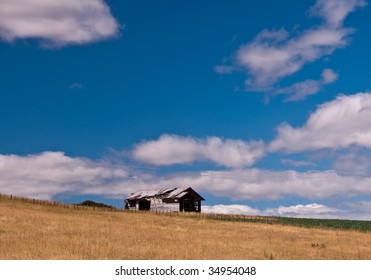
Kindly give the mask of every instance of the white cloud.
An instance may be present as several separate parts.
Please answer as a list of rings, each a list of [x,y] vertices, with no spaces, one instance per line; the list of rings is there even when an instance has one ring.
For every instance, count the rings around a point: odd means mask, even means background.
[[[354,30],[343,27],[343,23],[347,15],[352,12],[357,8],[365,5],[365,1],[351,0],[317,0],[316,4],[310,9],[311,15],[322,18],[324,21],[321,25],[308,29],[297,35],[291,35],[285,29],[275,30],[263,30],[250,42],[240,47],[235,54],[235,63],[234,68],[240,68],[246,70],[249,76],[245,82],[250,90],[259,91],[264,91],[271,90],[274,85],[280,80],[297,72],[306,64],[317,60],[325,56],[333,53],[336,49],[345,47],[348,43],[347,38]],[[330,73],[325,71],[324,81],[336,80],[334,76],[330,77]]]
[[[200,139],[189,137],[185,137],[174,135],[162,135],[158,140],[143,142],[136,146],[132,153],[134,159],[144,162],[156,165],[161,165],[184,164],[203,160],[210,161],[219,165],[230,167],[240,167],[249,166],[264,156],[264,145],[262,141],[256,141],[246,142],[241,140],[223,139],[216,137],[208,137],[205,139]]]
[[[301,204],[289,206],[281,206],[274,208],[260,209],[249,207],[251,206],[238,204],[226,205],[220,204],[212,206],[202,206],[202,210],[204,213],[223,214],[229,214],[255,216],[295,217],[296,218],[311,218],[334,219],[338,218],[363,219],[370,219],[371,215],[371,206],[362,202],[362,206],[369,206],[365,209],[359,209],[359,205],[350,205],[344,209],[339,209],[316,203],[312,203],[305,205]]]
[[[11,42],[17,39],[36,39],[41,40],[43,46],[52,47],[60,47],[72,44],[82,44],[89,43],[109,38],[117,35],[119,31],[119,25],[113,17],[107,4],[102,0],[39,0],[35,1],[25,0],[2,0],[0,3],[0,38],[6,41]]]
[[[141,188],[150,188],[154,186],[192,186],[198,191],[209,193],[219,197],[225,197],[234,200],[276,200],[291,196],[312,199],[349,198],[359,196],[371,196],[371,191],[370,187],[371,181],[371,177],[361,177],[345,176],[339,175],[335,170],[299,172],[291,170],[285,171],[279,171],[263,170],[254,168],[250,169],[219,171],[181,172],[167,175],[160,178],[153,176],[149,176],[145,180],[139,176],[138,182],[142,183]],[[134,188],[135,184],[133,181],[132,185]]]
[[[265,209],[264,214],[272,216],[296,217],[309,218],[334,218],[334,216],[340,216],[341,210],[325,206],[325,205],[315,203],[304,205],[300,204],[286,207],[282,206],[276,208],[270,209]]]
[[[159,177],[151,171],[143,171],[120,164],[116,165],[106,161],[95,161],[82,158],[69,157],[59,152],[45,152],[41,154],[24,156],[12,155],[0,155],[0,193],[10,194],[49,199],[58,194],[68,193],[73,194],[91,194],[120,197],[136,190],[166,187],[191,186],[198,190],[219,196],[237,200],[257,200],[261,199],[268,200],[280,199],[288,195],[301,197],[309,199],[324,199],[334,197],[349,197],[363,195],[371,195],[370,184],[371,186],[371,177],[356,177],[339,175],[336,171],[310,172],[284,171],[273,171],[257,169],[251,169],[216,171],[188,172],[172,173]]]
[[[225,214],[248,215],[260,215],[261,213],[262,212],[257,209],[252,208],[246,205],[240,205],[236,204],[228,205],[218,204],[220,205],[216,205],[210,206],[206,205],[202,206],[202,212],[208,213]]]
[[[122,181],[129,179],[129,171],[125,167],[113,165],[107,162],[94,161],[82,158],[72,158],[67,156],[60,152],[44,152],[44,153],[26,156],[10,155],[0,155],[0,193],[10,194],[23,196],[44,199],[51,199],[54,195],[63,193],[80,194],[85,193],[96,194],[103,193],[107,195],[115,192]]]
[[[154,183],[155,178],[151,179],[152,184],[166,186],[193,186],[198,190],[203,191],[221,197],[227,197],[234,200],[277,200],[286,197],[287,195],[309,199],[326,199],[338,197],[348,198],[359,196],[371,196],[371,177],[341,176],[335,170],[299,172],[293,170],[281,171],[264,170],[253,168],[240,170],[219,171],[188,172],[171,174]]]
[[[320,105],[316,111],[310,115],[309,119],[302,127],[294,128],[286,123],[279,126],[277,136],[269,145],[269,151],[283,151],[288,153],[292,153],[310,150],[345,148],[355,145],[368,148],[371,148],[371,129],[369,122],[371,115],[371,93],[359,93],[357,94],[348,96],[342,95],[338,96],[335,100]]]
[[[332,83],[338,79],[338,74],[336,73],[331,69],[324,69],[321,76],[322,76],[322,81],[324,84],[328,84]]]
[[[281,89],[277,90],[278,95],[279,94],[286,94],[289,96],[284,100],[288,102],[299,101],[305,100],[309,95],[313,95],[319,92],[320,91],[322,86],[320,82],[315,80],[307,80],[305,81],[296,83],[288,87]]]
[[[299,37],[290,39],[284,42],[270,42],[262,39],[259,35],[250,43],[241,47],[236,54],[237,64],[244,68],[249,72],[250,76],[246,81],[246,85],[251,89],[257,91],[269,89],[274,84],[283,78],[291,75],[299,71],[306,64],[314,61],[326,55],[332,54],[334,50],[344,47],[347,44],[346,39],[351,32],[347,29],[333,30],[322,26],[317,29],[307,30]]]
[[[126,195],[137,190],[167,187],[179,187],[190,186],[198,191],[235,200],[273,200],[283,198],[288,195],[310,199],[316,199],[341,198],[346,200],[352,197],[365,196],[371,196],[371,177],[365,177],[343,176],[334,171],[312,172],[276,171],[253,169],[221,171],[186,172],[168,174],[160,177],[149,171],[144,172],[134,168],[101,160],[89,160],[85,158],[69,157],[60,152],[46,152],[39,154],[25,156],[11,155],[0,155],[0,193],[43,199],[52,199],[57,195],[79,195],[90,194],[119,199],[123,199]],[[322,205],[314,204],[289,206],[260,210],[244,205],[227,205],[204,206],[203,211],[214,213],[228,213],[252,215],[310,216],[333,217],[345,217],[361,219],[371,219],[371,206],[364,202],[355,203],[347,203],[345,212]]]
[[[288,87],[276,90],[276,94],[285,94],[289,96],[284,100],[289,102],[305,100],[308,96],[316,94],[322,89],[324,85],[332,83],[337,80],[338,74],[331,69],[324,69],[321,75],[321,80],[306,80],[302,82],[298,82]]]
[[[324,18],[329,26],[336,27],[342,26],[343,22],[349,13],[353,12],[357,7],[362,7],[366,5],[366,1],[362,0],[317,0],[316,4],[310,9],[310,14],[314,16],[318,16]]]

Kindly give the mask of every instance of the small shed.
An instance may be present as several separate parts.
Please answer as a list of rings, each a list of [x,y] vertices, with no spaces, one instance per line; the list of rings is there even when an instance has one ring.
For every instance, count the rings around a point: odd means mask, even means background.
[[[132,210],[171,211],[178,212],[176,211],[185,212],[201,212],[201,201],[206,200],[202,197],[190,187],[187,188],[166,188],[154,190],[144,190],[133,193],[128,196],[125,200],[125,209]]]

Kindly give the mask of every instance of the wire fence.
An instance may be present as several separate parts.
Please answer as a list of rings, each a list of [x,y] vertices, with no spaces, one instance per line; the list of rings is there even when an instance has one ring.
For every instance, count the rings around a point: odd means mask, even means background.
[[[212,213],[202,212],[184,212],[176,211],[160,210],[156,209],[154,210],[145,211],[133,210],[124,210],[125,212],[137,214],[141,214],[148,213],[156,215],[166,216],[173,217],[184,217],[189,218],[206,219],[222,221],[250,222],[255,222],[266,223],[270,224],[275,222],[278,220],[274,217],[262,216],[227,214]]]

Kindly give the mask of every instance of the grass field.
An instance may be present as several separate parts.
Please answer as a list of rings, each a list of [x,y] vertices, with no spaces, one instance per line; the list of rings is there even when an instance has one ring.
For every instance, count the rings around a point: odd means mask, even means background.
[[[284,224],[256,223],[237,221],[226,221],[204,218],[190,218],[182,215],[174,216],[156,215],[152,213],[142,213],[92,209],[88,207],[78,207],[38,203],[33,203],[29,200],[12,200],[3,196],[0,199],[0,259],[182,259],[342,259],[371,259],[371,233],[352,230],[326,229],[301,227]]]

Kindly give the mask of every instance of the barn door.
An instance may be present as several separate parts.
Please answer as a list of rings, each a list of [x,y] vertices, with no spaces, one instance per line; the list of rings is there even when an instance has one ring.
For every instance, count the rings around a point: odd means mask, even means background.
[[[150,210],[150,203],[151,205],[150,201],[144,200],[140,201],[139,202],[139,210]]]
[[[192,212],[196,211],[195,205],[195,201],[193,199],[185,198],[186,199],[182,199],[180,203],[180,211],[188,212]]]

